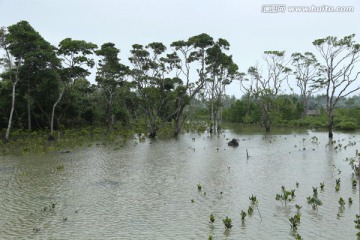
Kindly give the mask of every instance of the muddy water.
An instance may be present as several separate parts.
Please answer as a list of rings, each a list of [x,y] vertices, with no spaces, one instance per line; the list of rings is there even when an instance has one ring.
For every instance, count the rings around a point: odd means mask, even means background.
[[[355,216],[359,211],[359,193],[352,186],[352,170],[345,158],[354,156],[360,144],[360,137],[354,134],[336,133],[334,138],[337,142],[332,146],[328,144],[326,132],[282,132],[265,137],[264,134],[226,130],[222,135],[212,137],[207,134],[185,134],[176,139],[139,142],[133,139],[121,147],[100,142],[65,153],[56,152],[37,155],[0,156],[0,239],[207,239],[211,233],[215,239],[294,239],[289,220],[296,212],[295,204],[301,205],[301,222],[297,232],[305,239],[356,239]],[[295,200],[285,205],[275,200],[275,195],[281,192],[281,186],[295,190]],[[312,186],[319,187],[319,197],[323,203],[316,212],[307,204],[306,197],[312,195]],[[247,210],[250,205],[249,197],[253,194],[260,201],[252,216],[241,222],[240,210]],[[226,216],[232,218],[233,226],[230,231],[225,231],[222,221]],[[240,146],[236,148],[227,147],[228,138],[240,138]],[[347,201],[344,209],[339,209],[338,201],[341,196]],[[335,192],[336,178],[341,178],[341,189]],[[209,214],[215,215],[215,224],[209,224]],[[320,191],[320,181],[325,183],[325,191]],[[349,207],[347,200],[350,196],[354,203]],[[313,136],[318,138],[317,142],[311,141]],[[202,190],[197,190],[197,184],[201,184]],[[333,149],[341,143],[342,148]],[[246,158],[246,149],[250,157]]]

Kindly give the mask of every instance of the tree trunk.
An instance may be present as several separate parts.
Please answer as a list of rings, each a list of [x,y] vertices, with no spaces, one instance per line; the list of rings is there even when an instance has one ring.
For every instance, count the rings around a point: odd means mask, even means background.
[[[28,86],[27,106],[27,110],[28,126],[28,130],[30,131],[32,130],[31,115],[31,94],[30,83]]]
[[[10,114],[9,118],[8,125],[6,132],[5,139],[5,143],[8,143],[9,141],[10,132],[12,124],[12,120],[15,106],[15,101],[16,87],[16,83],[12,83],[12,102]]]
[[[333,128],[334,120],[333,122],[334,117],[332,109],[330,109],[328,113],[328,135],[331,140],[333,137]]]
[[[54,125],[55,111],[56,107],[61,100],[62,97],[65,90],[65,87],[61,92],[58,99],[57,100],[54,104],[52,110],[51,120],[50,127],[50,135],[48,139],[50,141],[51,141],[55,140],[54,133]]]

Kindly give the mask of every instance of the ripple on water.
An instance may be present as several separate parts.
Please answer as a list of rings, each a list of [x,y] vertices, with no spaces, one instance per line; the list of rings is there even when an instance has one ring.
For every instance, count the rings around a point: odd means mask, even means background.
[[[95,145],[91,147],[73,150],[67,154],[58,153],[46,154],[39,156],[12,157],[0,160],[0,226],[3,230],[0,234],[0,239],[148,239],[206,239],[210,233],[217,239],[293,239],[288,219],[296,213],[295,203],[301,205],[301,223],[298,231],[304,239],[354,239],[356,232],[353,221],[358,208],[358,192],[351,189],[351,168],[343,160],[347,157],[352,157],[355,148],[350,146],[346,150],[334,151],[326,147],[326,133],[321,133],[273,135],[265,139],[262,135],[239,135],[226,130],[225,137],[209,137],[205,135],[186,134],[176,139],[147,142],[134,145],[130,142],[123,147]],[[306,203],[306,197],[312,195],[312,186],[319,186],[320,182],[325,182],[325,191],[319,191],[319,197],[324,203],[315,211]],[[295,189],[295,200],[285,206],[275,200],[276,193],[280,193],[282,184],[288,189]],[[252,194],[257,196],[259,203],[252,216],[242,223],[240,217],[241,210],[247,210],[250,204],[249,198]],[[341,217],[337,219],[339,196],[347,200],[350,196],[354,199],[352,207],[346,205]],[[225,233],[222,219],[227,216],[233,219],[233,229]],[[228,148],[226,138],[241,138],[240,146],[236,148]],[[337,133],[337,138],[359,141],[358,137]],[[341,177],[341,190],[335,193],[335,179]],[[310,140],[316,134],[321,144],[315,146]],[[209,224],[209,217],[211,213],[216,217],[214,225]],[[44,207],[51,208],[51,203],[56,203],[55,209],[44,211]],[[198,191],[197,184],[202,184],[202,190]],[[251,158],[245,157],[247,150]],[[58,165],[63,165],[63,169],[57,169]],[[32,230],[39,227],[39,231]]]

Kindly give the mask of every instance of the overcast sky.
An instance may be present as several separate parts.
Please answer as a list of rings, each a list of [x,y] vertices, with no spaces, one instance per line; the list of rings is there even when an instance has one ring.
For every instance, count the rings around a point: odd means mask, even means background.
[[[341,37],[354,33],[356,34],[356,41],[360,43],[360,0],[345,0],[341,1],[329,0],[196,0],[133,0],[129,1],[121,0],[0,0],[0,26],[8,26],[23,20],[27,21],[48,41],[56,46],[63,39],[69,37],[73,39],[89,41],[100,45],[106,42],[113,42],[121,51],[120,58],[126,63],[129,56],[129,51],[132,44],[137,43],[145,45],[151,42],[160,41],[167,45],[176,40],[182,40],[201,33],[207,33],[215,39],[225,37],[231,44],[230,52],[233,56],[241,71],[246,72],[250,65],[262,64],[263,51],[268,50],[285,50],[289,55],[294,52],[316,51],[312,44],[313,40],[329,36],[336,36]],[[355,11],[350,13],[308,12],[289,12],[287,7],[284,13],[263,13],[262,10],[270,10],[267,4],[286,4],[286,7],[293,6],[353,6]],[[233,83],[226,92],[240,96],[239,83]],[[89,80],[94,83],[94,75]]]

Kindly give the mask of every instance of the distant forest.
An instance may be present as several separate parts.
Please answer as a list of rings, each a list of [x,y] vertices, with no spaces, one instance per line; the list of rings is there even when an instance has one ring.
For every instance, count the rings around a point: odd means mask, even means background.
[[[263,66],[249,66],[247,73],[240,72],[230,53],[230,43],[224,38],[215,39],[204,33],[181,40],[177,40],[166,46],[160,42],[153,42],[146,45],[133,44],[130,52],[129,65],[125,65],[118,57],[120,50],[115,43],[109,42],[98,46],[90,41],[65,38],[56,46],[51,45],[26,21],[21,21],[13,25],[1,28],[0,33],[1,71],[0,78],[0,126],[6,143],[10,140],[12,129],[28,131],[44,130],[48,131],[50,141],[55,139],[55,131],[69,128],[104,127],[110,131],[115,128],[130,128],[141,125],[145,134],[152,138],[156,137],[160,129],[166,127],[172,130],[172,136],[177,136],[188,123],[197,120],[204,121],[209,131],[215,133],[221,130],[224,120],[247,124],[262,125],[267,132],[275,125],[312,127],[327,127],[331,139],[333,128],[346,129],[357,129],[360,123],[360,98],[356,93],[359,88],[359,57],[360,45],[354,41],[354,34],[340,38],[331,36],[315,40],[312,43],[319,59],[311,52],[289,54],[284,51],[264,51]],[[242,94],[241,100],[226,95],[226,88],[234,81],[240,83]],[[95,84],[90,83],[88,79],[94,67],[96,71]],[[284,94],[285,89],[290,89],[291,94]]]

